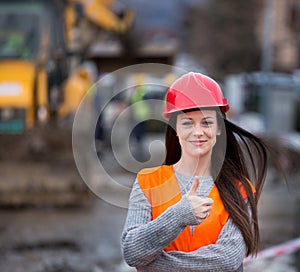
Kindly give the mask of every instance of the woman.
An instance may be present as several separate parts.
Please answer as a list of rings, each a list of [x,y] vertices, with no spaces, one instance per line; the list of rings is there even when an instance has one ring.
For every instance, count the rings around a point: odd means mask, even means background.
[[[264,182],[266,170],[266,148],[260,139],[225,119],[229,106],[218,84],[212,79],[199,73],[189,73],[176,80],[168,91],[163,116],[169,121],[166,132],[166,158],[165,165],[139,172],[131,193],[128,213],[121,241],[123,254],[127,263],[141,271],[243,271],[243,260],[245,256],[256,253],[258,249],[259,233],[257,218],[257,204]]]

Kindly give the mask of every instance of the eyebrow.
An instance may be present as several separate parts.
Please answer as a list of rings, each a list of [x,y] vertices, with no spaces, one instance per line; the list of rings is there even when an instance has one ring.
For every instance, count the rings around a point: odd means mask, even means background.
[[[182,119],[181,120],[185,119],[192,120],[193,118],[192,117],[184,116],[180,118]],[[203,119],[214,119],[214,117],[212,116],[204,116]]]

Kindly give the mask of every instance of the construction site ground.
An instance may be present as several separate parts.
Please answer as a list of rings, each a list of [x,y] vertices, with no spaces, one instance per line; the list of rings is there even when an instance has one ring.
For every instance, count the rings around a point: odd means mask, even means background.
[[[60,271],[85,272],[99,272],[103,271],[118,272],[136,271],[126,265],[121,256],[120,243],[120,237],[127,211],[126,209],[106,202],[95,195],[91,193],[87,205],[60,207],[53,207],[45,205],[9,208],[4,206],[0,210],[0,271],[7,272],[56,272]],[[300,236],[299,230],[300,184],[299,176],[295,176],[290,180],[289,190],[283,180],[273,184],[272,177],[268,179],[261,198],[259,215],[261,228],[262,249],[271,247]],[[296,253],[274,258],[254,261],[245,265],[245,272],[294,272],[298,271]],[[109,165],[116,180],[130,188],[136,175],[119,168],[113,158],[112,152],[107,151],[102,154],[103,158]],[[34,177],[34,169],[27,168],[27,172],[22,169],[18,171],[13,167],[9,169],[10,165],[0,162],[1,174],[1,179],[9,184],[13,176],[23,179]],[[114,188],[106,187],[107,192],[115,198],[117,203],[122,198],[125,202],[129,195]],[[57,170],[54,165],[40,165],[44,168],[44,176]],[[67,170],[68,168],[61,167],[59,171]],[[7,175],[13,170],[14,175]],[[154,140],[147,137],[147,141]]]

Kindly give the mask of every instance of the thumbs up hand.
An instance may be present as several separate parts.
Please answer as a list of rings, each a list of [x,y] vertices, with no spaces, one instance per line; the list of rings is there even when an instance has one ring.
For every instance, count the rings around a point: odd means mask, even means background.
[[[195,180],[187,194],[187,197],[193,210],[193,212],[199,223],[203,222],[208,216],[210,211],[212,207],[213,201],[211,198],[197,196],[197,190],[199,186],[199,177],[195,176]]]

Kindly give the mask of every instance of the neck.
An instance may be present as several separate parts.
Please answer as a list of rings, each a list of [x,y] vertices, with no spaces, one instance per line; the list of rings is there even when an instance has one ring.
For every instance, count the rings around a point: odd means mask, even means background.
[[[178,162],[174,165],[174,169],[177,171],[190,176],[211,176],[210,166],[211,164],[211,156],[207,156],[199,158],[185,156],[183,155]]]

